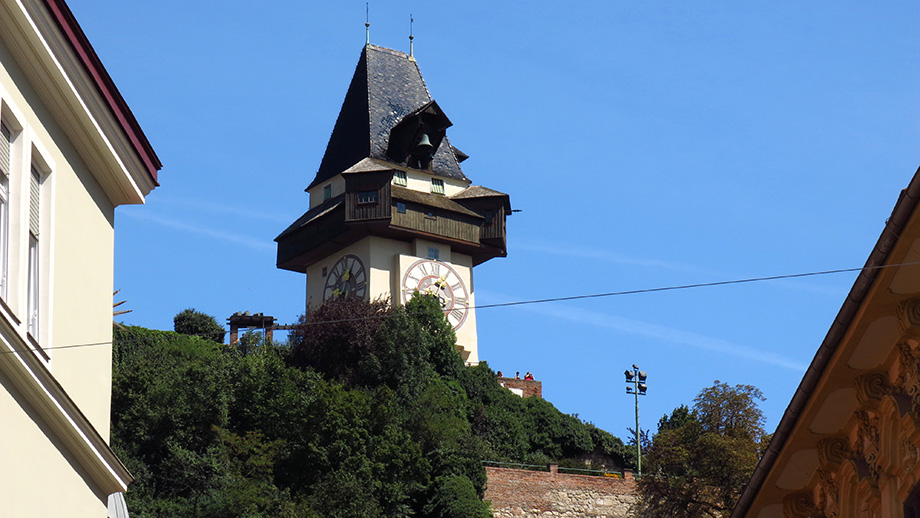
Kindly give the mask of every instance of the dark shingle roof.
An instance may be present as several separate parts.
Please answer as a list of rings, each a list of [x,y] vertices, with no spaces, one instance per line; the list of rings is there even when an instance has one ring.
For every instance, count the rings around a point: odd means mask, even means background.
[[[308,189],[335,176],[365,158],[375,158],[385,160],[390,130],[404,117],[414,112],[432,100],[416,63],[404,53],[367,44],[363,50],[324,155],[318,173]],[[461,169],[446,137],[436,151],[432,163],[432,172],[436,175],[468,181]]]

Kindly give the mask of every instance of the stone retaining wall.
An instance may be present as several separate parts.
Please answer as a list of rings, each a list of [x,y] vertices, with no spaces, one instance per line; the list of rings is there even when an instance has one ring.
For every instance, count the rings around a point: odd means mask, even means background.
[[[490,467],[486,467],[487,481],[485,499],[492,502],[493,516],[499,518],[583,518],[621,518],[631,516],[630,510],[636,499],[636,484],[630,473],[624,478],[563,474],[558,473],[555,466],[551,464],[549,472]]]

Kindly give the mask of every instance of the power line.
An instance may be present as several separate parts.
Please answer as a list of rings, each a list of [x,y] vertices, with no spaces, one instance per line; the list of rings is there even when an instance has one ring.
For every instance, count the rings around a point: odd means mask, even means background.
[[[538,299],[533,299],[517,301],[470,306],[470,309],[485,309],[577,300],[620,296],[722,286],[828,275],[835,274],[887,269],[887,268],[920,265],[920,261],[913,262],[876,266],[827,270],[801,273],[739,279],[639,289]],[[308,326],[341,323],[386,318],[390,314],[383,314],[342,319],[310,322],[305,322],[299,325]],[[72,344],[42,348],[43,351],[89,347],[108,345],[113,345],[112,341],[78,344]],[[40,349],[29,348],[24,350],[0,351],[0,354],[9,354],[17,352],[36,352]],[[125,340],[121,343],[137,343],[144,340]]]
[[[827,270],[792,274],[747,278],[731,280],[689,284],[599,293],[526,300],[470,306],[470,309],[484,309],[546,303],[630,295],[671,291],[769,281],[799,278],[834,274],[878,270],[895,267],[920,265],[920,261],[868,267],[863,267]],[[387,315],[375,315],[368,317],[358,317],[345,319],[311,322],[307,322],[302,325],[314,325],[339,323],[379,318],[383,318]]]

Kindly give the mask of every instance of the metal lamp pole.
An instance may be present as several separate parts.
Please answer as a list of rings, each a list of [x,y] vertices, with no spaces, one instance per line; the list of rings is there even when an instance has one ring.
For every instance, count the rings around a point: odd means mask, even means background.
[[[625,376],[627,385],[626,390],[627,394],[634,394],[635,398],[635,412],[636,422],[635,435],[637,454],[637,473],[640,478],[642,473],[641,462],[641,453],[639,414],[639,395],[646,395],[647,388],[646,379],[648,374],[644,371],[640,371],[637,365],[632,365],[633,371],[625,370]]]

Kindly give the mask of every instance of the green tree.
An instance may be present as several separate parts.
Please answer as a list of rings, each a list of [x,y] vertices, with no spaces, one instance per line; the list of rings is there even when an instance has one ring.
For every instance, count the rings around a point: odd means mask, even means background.
[[[597,454],[615,456],[622,442],[537,398],[522,399],[500,386],[487,364],[465,368],[452,330],[436,298],[419,295],[404,306],[389,307],[355,300],[333,301],[304,316],[305,325],[287,347],[254,338],[246,347],[227,348],[199,336],[134,328],[114,332],[112,445],[137,479],[127,495],[133,517],[142,518],[169,516],[201,518],[334,517],[489,517],[488,504],[482,501],[486,479],[482,459],[497,460],[581,463]]]
[[[682,406],[662,418],[650,449],[644,457],[646,469],[640,484],[639,517],[666,516],[680,518],[694,518],[703,517],[722,518],[728,516],[756,465],[764,438],[763,429],[764,417],[756,403],[765,399],[760,390],[750,385],[731,386],[716,380],[713,386],[702,390],[695,399],[693,409]]]
[[[223,343],[225,334],[225,329],[217,321],[215,317],[198,311],[193,308],[188,308],[174,316],[174,331],[182,334],[199,336],[205,339],[219,343]]]

